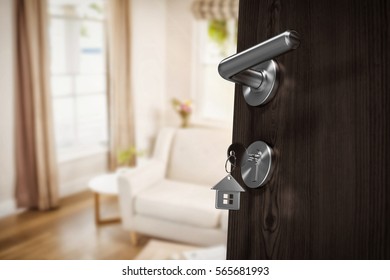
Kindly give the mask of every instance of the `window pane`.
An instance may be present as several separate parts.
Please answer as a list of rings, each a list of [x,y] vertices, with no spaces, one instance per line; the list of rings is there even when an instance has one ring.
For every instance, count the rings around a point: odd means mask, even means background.
[[[55,131],[55,135],[57,147],[62,147],[69,146],[74,144],[75,134],[75,129],[74,106],[72,98],[58,98],[53,100],[54,123]]]
[[[201,101],[201,115],[207,119],[224,120],[231,120],[233,116],[234,98],[234,94],[232,94],[234,91],[234,84],[227,82],[219,76],[217,71],[215,71],[217,65],[203,65],[202,69],[203,89],[202,88],[203,95]]]
[[[76,77],[76,90],[77,94],[99,93],[105,92],[106,90],[106,79],[105,75],[98,74],[100,75],[80,75]]]
[[[197,52],[198,64],[196,70],[196,74],[198,82],[195,84],[196,100],[196,112],[202,119],[221,121],[231,121],[233,115],[234,93],[234,84],[227,82],[219,76],[216,70],[220,61],[227,56],[235,53],[235,33],[236,23],[232,20],[216,26],[224,29],[222,33],[226,36],[222,41],[213,39],[210,34],[222,31],[214,29],[217,28],[206,21],[198,22],[198,43],[199,48]]]
[[[99,19],[103,19],[104,17],[104,11],[103,13],[104,5],[104,0],[94,0],[93,3],[91,1],[81,5],[79,4],[77,7],[77,12],[80,18],[81,17],[92,18]]]
[[[78,130],[79,134],[78,136],[80,143],[84,144],[89,143],[107,143],[107,120],[106,99],[105,95],[101,94],[99,95],[93,95],[83,96],[77,97],[77,112]]]
[[[105,72],[104,37],[104,33],[103,26],[101,22],[93,22],[83,21],[80,28],[80,54],[79,52],[80,70],[79,68],[80,73],[100,73]]]
[[[51,83],[53,98],[56,142],[60,157],[67,153],[77,153],[81,150],[90,149],[96,151],[96,147],[107,146],[107,118],[106,81],[105,42],[104,23],[103,0],[78,1],[58,0],[50,0],[51,25],[50,30],[51,74],[52,72]]]
[[[73,87],[72,84],[72,80],[71,76],[61,75],[62,76],[53,75],[51,79],[51,87],[53,96],[63,96],[70,95],[72,92]]]
[[[66,35],[65,37],[66,29],[66,21],[61,19],[51,19],[50,24],[50,41],[51,63],[51,73],[67,73],[67,66]]]
[[[103,19],[105,15],[104,14],[104,0],[83,1],[67,0],[49,0],[49,14],[56,16],[71,16],[83,18],[84,17],[96,19]]]

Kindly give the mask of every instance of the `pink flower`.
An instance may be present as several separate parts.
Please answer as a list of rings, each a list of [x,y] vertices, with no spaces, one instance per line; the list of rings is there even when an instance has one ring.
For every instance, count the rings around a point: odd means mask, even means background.
[[[191,113],[191,109],[192,110],[190,106],[186,104],[181,104],[180,107],[180,111],[186,112],[187,113]]]

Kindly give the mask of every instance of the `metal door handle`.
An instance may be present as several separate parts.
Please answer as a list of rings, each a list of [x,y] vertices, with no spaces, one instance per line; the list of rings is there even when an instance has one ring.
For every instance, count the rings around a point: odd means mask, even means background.
[[[218,67],[219,74],[225,79],[232,82],[238,83],[243,85],[243,91],[245,99],[249,105],[256,106],[267,103],[274,95],[277,89],[279,76],[279,68],[277,62],[272,59],[296,48],[300,45],[299,34],[295,31],[289,30],[270,39],[239,53],[231,56],[221,61]]]

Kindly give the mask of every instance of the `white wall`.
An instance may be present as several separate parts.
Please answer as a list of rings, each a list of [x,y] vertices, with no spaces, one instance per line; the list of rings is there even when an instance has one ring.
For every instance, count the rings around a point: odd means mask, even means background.
[[[180,118],[172,109],[171,98],[191,99],[192,81],[192,73],[191,64],[193,57],[192,53],[193,43],[193,17],[190,9],[192,0],[132,0],[132,53],[133,57],[132,72],[132,92],[135,99],[136,141],[138,149],[146,149],[151,151],[157,133],[159,128],[167,125],[180,126]]]
[[[192,81],[193,71],[192,67],[194,39],[193,30],[194,18],[191,11],[192,0],[167,0],[166,32],[167,36],[166,57],[166,97],[165,101],[167,105],[166,116],[166,123],[178,126],[180,123],[180,118],[176,112],[174,111],[170,102],[172,98],[177,98],[181,100],[192,99]]]
[[[190,8],[194,0],[166,0],[167,5],[166,16],[166,90],[165,101],[166,105],[165,118],[165,124],[179,126],[180,124],[180,116],[174,111],[170,102],[173,98],[177,98],[181,100],[189,99],[194,101],[194,111],[192,115],[191,124],[198,126],[214,126],[230,128],[233,119],[234,83],[228,83],[219,76],[216,65],[210,65],[209,67],[200,69],[201,65],[202,53],[200,42],[199,30],[201,30],[200,21],[195,19]],[[231,53],[235,53],[233,49]]]
[[[0,216],[10,212],[15,209],[13,197],[14,191],[14,176],[15,172],[14,167],[14,158],[13,154],[14,148],[14,141],[13,118],[14,113],[13,106],[13,54],[14,56],[13,47],[13,0],[0,0]]]
[[[164,113],[166,104],[165,93],[165,72],[166,59],[165,55],[166,43],[166,0],[132,0],[132,93],[134,98],[134,102],[136,135],[136,142],[137,148],[142,150],[146,149],[151,152],[153,142],[159,127],[164,124]]]
[[[179,116],[174,110],[171,103],[172,98],[177,98],[181,100],[194,99],[196,95],[195,89],[201,85],[194,86],[194,76],[196,69],[194,65],[194,60],[199,58],[195,55],[196,49],[197,36],[195,27],[196,21],[191,11],[192,0],[132,0],[132,93],[134,97],[135,106],[136,142],[138,149],[147,149],[151,151],[158,129],[162,126],[179,126],[181,121]],[[213,68],[214,74],[218,72]],[[232,86],[228,82],[226,86]],[[196,125],[202,125],[201,121]],[[205,125],[211,125],[208,121]]]

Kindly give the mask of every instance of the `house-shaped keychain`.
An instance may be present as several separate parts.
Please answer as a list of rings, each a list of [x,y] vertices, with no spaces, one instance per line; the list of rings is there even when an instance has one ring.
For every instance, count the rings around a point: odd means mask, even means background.
[[[217,209],[239,210],[240,206],[240,193],[245,191],[237,181],[229,174],[211,189],[216,191],[216,201],[215,205]]]

